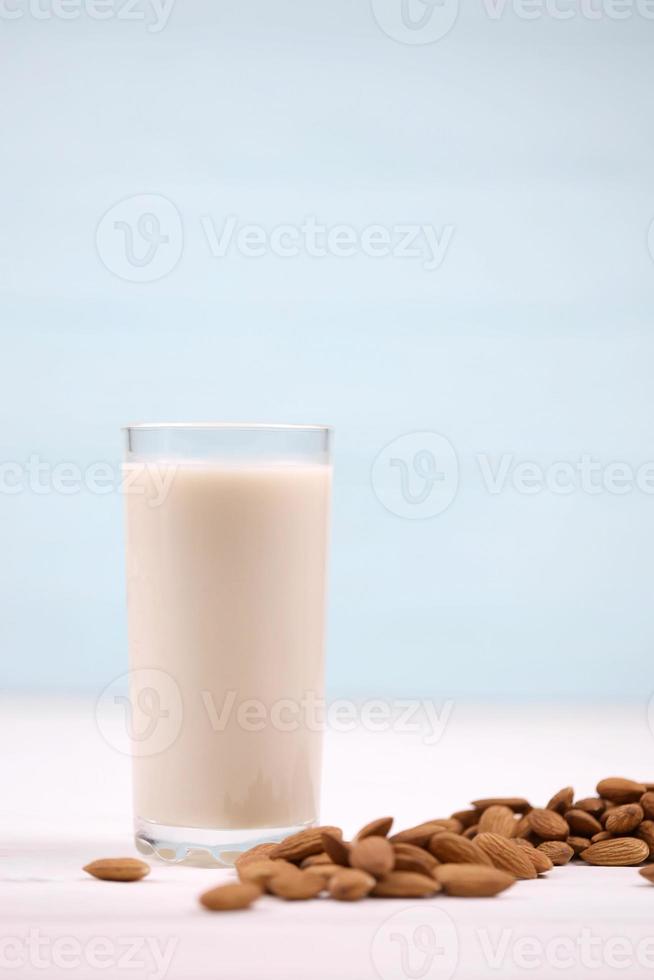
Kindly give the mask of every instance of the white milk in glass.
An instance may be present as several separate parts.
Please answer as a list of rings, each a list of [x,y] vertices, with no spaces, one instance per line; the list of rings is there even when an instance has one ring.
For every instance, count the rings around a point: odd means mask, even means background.
[[[163,461],[126,463],[127,569],[130,664],[132,672],[155,670],[169,674],[180,693],[182,717],[173,744],[134,757],[134,796],[137,819],[171,827],[210,829],[287,828],[311,823],[318,817],[321,756],[320,714],[314,707],[323,697],[323,656],[327,551],[331,474],[329,464]]]

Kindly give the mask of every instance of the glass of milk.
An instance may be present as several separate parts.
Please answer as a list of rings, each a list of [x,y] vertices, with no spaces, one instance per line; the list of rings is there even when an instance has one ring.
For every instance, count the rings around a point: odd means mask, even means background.
[[[320,787],[326,578],[331,490],[331,429],[317,426],[175,423],[127,427],[123,485],[126,505],[127,584],[130,667],[129,723],[132,752],[136,843],[140,851],[172,861],[206,865],[229,864],[240,851],[262,841],[274,841],[318,821]]]

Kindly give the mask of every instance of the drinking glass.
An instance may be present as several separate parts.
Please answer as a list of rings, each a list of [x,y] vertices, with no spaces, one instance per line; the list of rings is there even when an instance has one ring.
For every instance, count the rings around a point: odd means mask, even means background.
[[[130,674],[130,722],[136,843],[140,851],[169,861],[228,866],[243,849],[261,842],[278,840],[318,821],[320,788],[326,583],[331,489],[331,429],[318,426],[172,423],[127,427],[124,469]]]

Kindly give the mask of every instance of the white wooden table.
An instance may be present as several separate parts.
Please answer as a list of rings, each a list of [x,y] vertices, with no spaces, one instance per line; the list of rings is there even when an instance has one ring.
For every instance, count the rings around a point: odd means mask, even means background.
[[[1,716],[3,805],[0,820],[0,975],[21,978],[108,978],[267,980],[477,980],[487,977],[592,978],[643,977],[654,975],[654,890],[632,869],[604,869],[575,865],[553,870],[545,879],[518,884],[494,900],[369,900],[353,905],[321,900],[291,905],[265,897],[249,912],[212,915],[199,908],[196,895],[231,873],[156,865],[144,882],[126,885],[94,881],[80,870],[93,857],[131,855],[129,760],[109,746],[96,729],[92,702],[3,699]],[[579,795],[590,795],[598,778],[612,774],[654,780],[654,744],[643,706],[588,708],[477,708],[456,704],[440,742],[427,746],[421,733],[329,733],[326,748],[323,820],[342,825],[347,835],[370,818],[393,812],[400,827],[462,808],[471,798],[490,795],[524,795],[540,805],[562,785],[573,784]]]

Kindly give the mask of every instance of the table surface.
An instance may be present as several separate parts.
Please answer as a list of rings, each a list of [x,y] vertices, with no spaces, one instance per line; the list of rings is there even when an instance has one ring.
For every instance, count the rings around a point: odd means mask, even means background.
[[[220,915],[207,913],[197,904],[198,893],[231,877],[231,872],[155,865],[150,876],[139,884],[100,883],[81,872],[82,866],[97,857],[132,854],[129,759],[110,745],[97,728],[92,702],[4,698],[0,722],[3,749],[0,855],[0,976],[74,978],[116,977],[181,980],[209,977],[236,980],[477,980],[487,977],[596,978],[651,976],[654,971],[654,889],[633,869],[594,868],[576,864],[555,870],[537,881],[521,882],[496,899],[368,900],[351,905],[322,899],[293,905],[265,897],[250,911]],[[563,785],[573,785],[578,796],[591,795],[599,777],[618,774],[654,781],[654,745],[645,706],[487,707],[455,704],[441,738],[435,742],[422,731],[329,731],[326,740],[322,820],[342,826],[347,836],[372,817],[393,813],[398,828],[464,808],[471,798],[520,794],[540,806]]]

